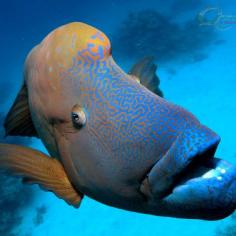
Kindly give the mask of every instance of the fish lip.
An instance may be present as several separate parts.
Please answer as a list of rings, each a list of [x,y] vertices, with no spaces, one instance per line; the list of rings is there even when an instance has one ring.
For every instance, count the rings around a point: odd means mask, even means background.
[[[198,147],[198,151],[192,156],[188,158],[186,158],[186,161],[179,172],[172,176],[172,181],[173,181],[169,189],[162,194],[161,193],[160,198],[164,198],[171,194],[175,191],[175,189],[189,181],[193,179],[200,178],[207,172],[216,168],[216,162],[213,160],[217,160],[217,158],[215,158],[215,153],[219,144],[220,140],[219,136],[215,136],[213,139],[209,140],[208,139],[208,143]]]
[[[200,165],[197,167],[205,167],[204,171],[199,175],[197,175],[191,178],[187,178],[186,180],[178,184],[173,188],[173,192],[175,191],[182,186],[187,186],[197,181],[200,181],[204,179],[208,179],[215,178],[219,180],[222,180],[222,175],[226,173],[226,169],[224,168],[218,167],[218,163],[224,160],[215,157],[213,158],[211,158],[206,161],[202,163],[201,162],[202,166]]]
[[[214,157],[209,159],[202,165],[206,165],[208,171],[203,172],[200,176],[196,176],[192,178],[188,178],[185,180],[174,185],[170,193],[161,200],[165,205],[169,205],[173,207],[174,211],[172,214],[176,214],[176,209],[178,209],[178,217],[209,220],[217,220],[222,219],[228,216],[234,212],[236,208],[236,167],[227,162],[227,161]]]
[[[176,162],[174,155],[171,159],[169,158],[168,162],[163,163],[161,159],[154,164],[148,171],[142,181],[139,189],[142,194],[149,200],[154,198],[160,200],[172,194],[175,188],[193,178],[201,176],[202,172],[199,172],[199,168],[206,165],[209,160],[213,159],[218,145],[220,141],[220,137],[216,135],[205,143],[200,143],[198,147],[194,150],[186,157],[181,159],[183,161]],[[172,166],[172,169],[177,172],[174,172],[165,169],[168,164]],[[164,173],[164,175],[160,174],[156,175],[157,172]],[[164,155],[163,159],[164,161],[166,157]]]
[[[211,146],[202,153],[197,153],[188,164],[180,173],[176,175],[174,179],[175,179],[171,193],[174,189],[180,185],[182,185],[187,182],[193,179],[198,178],[199,178],[208,172],[208,171],[213,170],[216,168],[216,164],[215,160],[218,160],[214,156],[218,143],[216,145],[212,146]]]
[[[178,204],[179,201],[184,202],[184,206],[191,211],[191,209],[195,209],[192,211],[198,214],[193,217],[198,218],[209,220],[216,220],[224,218],[228,216],[234,212],[236,208],[236,167],[224,160],[215,157],[211,159],[207,164],[214,167],[210,171],[206,173],[202,176],[190,179],[183,183],[174,187],[172,193],[165,197],[164,200],[167,203],[174,202]]]

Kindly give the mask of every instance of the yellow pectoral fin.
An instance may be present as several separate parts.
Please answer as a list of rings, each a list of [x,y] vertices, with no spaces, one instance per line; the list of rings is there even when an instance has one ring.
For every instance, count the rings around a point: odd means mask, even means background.
[[[80,204],[83,197],[83,194],[75,190],[68,178],[62,165],[59,161],[44,154],[38,151],[28,148],[20,146],[8,144],[0,144],[0,169],[5,170],[15,175],[23,177],[24,182],[31,183],[35,183],[44,189],[52,192],[60,198],[64,199],[67,203],[74,206],[78,208]]]

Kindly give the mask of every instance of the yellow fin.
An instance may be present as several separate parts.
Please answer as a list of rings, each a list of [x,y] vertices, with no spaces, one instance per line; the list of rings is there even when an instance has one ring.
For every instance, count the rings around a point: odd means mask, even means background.
[[[38,135],[33,124],[28,103],[28,93],[27,88],[25,84],[24,83],[16,98],[9,112],[8,113],[4,123],[5,131],[6,131],[6,135],[23,136],[33,137],[38,137]]]
[[[60,198],[64,199],[68,204],[72,205],[77,208],[78,208],[82,199],[83,195],[74,189],[66,174],[62,165],[59,161],[44,154],[38,151],[28,148],[20,146],[8,144],[0,144],[0,169],[5,170],[15,175],[22,176],[25,180],[25,182],[39,184],[39,186],[48,191],[52,192]]]

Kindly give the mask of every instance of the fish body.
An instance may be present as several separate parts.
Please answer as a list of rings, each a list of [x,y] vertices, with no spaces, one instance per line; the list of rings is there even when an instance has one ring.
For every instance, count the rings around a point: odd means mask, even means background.
[[[58,28],[51,33],[37,46],[31,51],[26,60],[23,87],[7,117],[5,125],[7,133],[39,137],[42,141],[56,164],[48,162],[40,167],[44,173],[45,166],[50,165],[52,172],[58,168],[63,169],[65,177],[61,178],[62,174],[52,176],[66,185],[69,192],[73,192],[73,201],[68,200],[69,204],[76,205],[86,195],[103,203],[127,210],[157,215],[187,218],[197,218],[210,220],[224,218],[234,211],[236,203],[236,169],[231,164],[213,157],[221,138],[216,133],[200,123],[196,117],[181,107],[169,102],[157,95],[144,83],[140,83],[131,75],[126,73],[117,65],[112,57],[110,40],[102,32],[88,25],[75,22]],[[17,110],[23,99],[27,107],[28,126],[23,129],[21,121],[15,122]],[[42,178],[38,175],[33,175],[33,181],[42,185],[45,189],[56,192],[59,197],[63,198],[70,193],[65,194],[53,188],[53,184],[42,183]],[[11,147],[2,145],[0,149],[5,156],[12,156]],[[23,167],[20,174],[30,182],[31,175]],[[13,147],[20,155],[27,151],[17,147]],[[4,166],[8,166],[8,159],[4,161]],[[9,170],[17,172],[13,165]],[[50,182],[49,174],[45,178]]]

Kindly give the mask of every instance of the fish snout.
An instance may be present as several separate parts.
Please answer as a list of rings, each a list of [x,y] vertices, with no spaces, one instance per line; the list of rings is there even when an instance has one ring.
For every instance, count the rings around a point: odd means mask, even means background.
[[[201,219],[210,220],[216,220],[224,218],[233,213],[236,208],[236,167],[224,160],[213,157],[203,158],[196,157],[189,166],[187,166],[183,172],[175,176],[175,179],[171,181],[167,178],[171,184],[166,192],[152,192],[156,189],[150,184],[154,184],[147,178],[145,179],[141,188],[141,191],[146,195],[148,203],[149,203],[152,209],[158,209],[156,211],[163,212],[163,215],[166,215],[183,218]],[[160,183],[158,179],[155,183],[156,184]],[[155,215],[155,210],[153,212]]]
[[[202,163],[202,167],[198,169],[199,176],[197,177],[191,178],[180,184],[174,187],[171,194],[166,197],[163,201],[167,204],[175,206],[178,208],[183,204],[183,208],[186,212],[189,218],[197,218],[209,220],[214,220],[221,219],[228,216],[235,210],[236,206],[236,168],[232,165],[226,161],[216,158],[212,158]],[[191,173],[196,173],[196,170]]]
[[[219,136],[205,126],[193,127],[191,131],[187,130],[181,133],[163,158],[156,163],[141,184],[140,191],[146,196],[148,203],[153,214],[158,211],[166,215],[183,218],[192,218],[212,220],[220,219],[225,217],[232,213],[236,207],[236,168],[226,161],[214,157],[218,145],[220,140]]]

